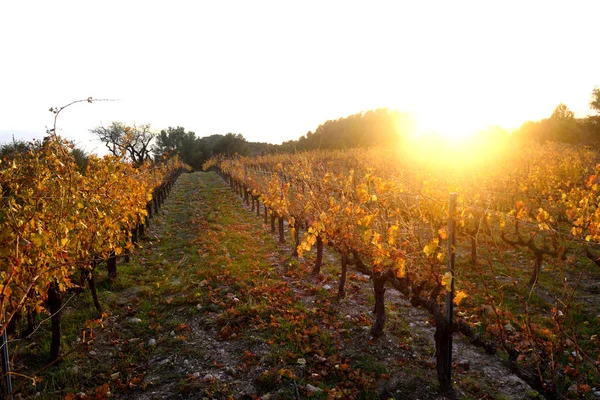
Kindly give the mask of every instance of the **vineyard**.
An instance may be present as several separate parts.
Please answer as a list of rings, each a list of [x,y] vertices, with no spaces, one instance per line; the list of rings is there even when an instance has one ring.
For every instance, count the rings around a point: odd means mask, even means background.
[[[160,165],[145,164],[136,168],[119,157],[90,158],[84,170],[77,165],[70,151],[71,145],[55,135],[49,135],[42,143],[0,161],[0,183],[2,187],[2,200],[0,212],[1,236],[0,308],[2,312],[1,330],[3,337],[3,370],[9,371],[6,336],[27,338],[37,330],[37,315],[50,314],[51,326],[50,362],[58,361],[61,356],[61,316],[65,297],[81,292],[87,285],[91,292],[98,315],[103,315],[103,310],[97,296],[95,278],[98,266],[105,263],[110,281],[117,278],[117,258],[122,257],[126,262],[144,234],[150,216],[156,213],[184,166],[175,159]],[[4,390],[11,392],[11,383],[9,375],[5,374]]]
[[[500,352],[512,369],[533,387],[549,396],[584,395],[599,385],[600,357],[596,330],[600,316],[593,294],[597,291],[595,272],[600,264],[596,243],[600,237],[598,227],[600,221],[597,155],[588,149],[549,144],[525,149],[503,149],[468,162],[426,162],[401,151],[361,150],[318,152],[250,158],[214,159],[205,164],[205,169],[214,168],[257,214],[263,213],[264,220],[284,243],[284,226],[287,221],[292,238],[293,256],[301,257],[316,246],[313,274],[319,274],[325,244],[341,257],[337,298],[344,299],[349,266],[370,277],[373,285],[375,317],[370,332],[374,339],[383,335],[386,318],[385,301],[386,286],[399,290],[414,306],[427,309],[435,325],[436,367],[441,391],[450,392],[452,384],[452,333],[461,333],[490,354]],[[456,210],[450,209],[450,198],[456,198]]]
[[[599,305],[600,221],[597,154],[589,148],[550,144],[515,149],[506,143],[489,152],[441,157],[442,149],[401,150],[363,149],[210,159],[204,166],[208,173],[184,174],[173,187],[185,166],[176,160],[135,166],[118,157],[91,158],[84,170],[75,163],[66,144],[53,134],[35,149],[2,160],[0,174],[2,182],[2,330],[14,354],[4,353],[6,377],[13,377],[14,393],[45,398],[440,398],[441,394],[469,398],[594,398],[600,387]],[[4,379],[4,391],[11,387],[10,379]],[[116,260],[124,261],[117,275]]]

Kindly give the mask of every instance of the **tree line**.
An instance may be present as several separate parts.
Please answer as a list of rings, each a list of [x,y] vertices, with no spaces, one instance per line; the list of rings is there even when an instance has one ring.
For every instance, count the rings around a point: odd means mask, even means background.
[[[112,122],[108,127],[100,126],[90,130],[107,148],[109,152],[115,155],[126,153],[134,164],[138,164],[147,159],[152,159],[158,162],[176,155],[185,163],[196,169],[201,169],[202,164],[211,157],[221,154],[228,156],[236,154],[251,155],[267,151],[272,151],[275,146],[267,143],[248,142],[241,134],[228,133],[224,135],[216,134],[204,137],[199,137],[192,131],[188,131],[183,127],[169,127],[157,133],[152,132],[149,124],[135,125],[129,126],[121,122]]]
[[[153,149],[156,158],[160,158],[175,153],[186,163],[196,169],[201,169],[202,164],[213,156],[221,154],[228,156],[236,154],[246,156],[263,155],[277,153],[292,153],[300,151],[319,149],[345,149],[350,148],[397,145],[407,133],[414,129],[414,119],[412,114],[384,108],[380,108],[350,115],[350,116],[328,121],[318,126],[314,132],[310,131],[296,140],[290,140],[277,145],[263,142],[249,142],[240,134],[213,135],[205,137],[197,137],[194,132],[186,131],[183,127],[167,128],[156,135],[156,140]]]
[[[269,143],[249,142],[240,134],[228,133],[226,135],[216,134],[204,137],[197,137],[193,131],[186,131],[184,127],[169,128],[162,130],[158,133],[152,132],[149,124],[135,125],[129,126],[122,122],[113,122],[107,126],[100,126],[90,130],[104,144],[111,155],[117,156],[124,155],[136,167],[141,165],[144,161],[149,160],[160,163],[176,155],[186,164],[197,170],[201,169],[203,163],[212,157],[221,154],[228,156],[236,154],[248,156],[277,152],[278,146]],[[44,140],[29,142],[17,139],[7,143],[0,144],[0,159],[11,158],[20,153],[39,150],[43,146]],[[89,158],[89,154],[71,142],[71,152],[81,172],[85,171]]]
[[[549,142],[560,142],[574,144],[579,144],[596,145],[600,144],[600,87],[595,87],[592,92],[589,104],[592,114],[582,118],[575,118],[574,112],[569,109],[567,105],[561,103],[557,106],[549,117],[538,121],[527,121],[520,128],[513,132],[512,137],[517,140],[530,141],[534,141],[542,143]]]

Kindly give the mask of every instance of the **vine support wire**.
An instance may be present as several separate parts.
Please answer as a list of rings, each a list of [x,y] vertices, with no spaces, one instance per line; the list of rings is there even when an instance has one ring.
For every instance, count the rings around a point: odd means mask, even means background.
[[[454,274],[455,266],[456,221],[455,223],[456,211],[456,205],[457,193],[450,193],[449,200],[448,236],[448,271],[451,276],[451,289],[446,294],[446,321],[450,332],[448,335],[448,348],[446,369],[448,376],[448,381],[451,382],[452,360],[452,335],[453,313],[453,303],[455,284]]]

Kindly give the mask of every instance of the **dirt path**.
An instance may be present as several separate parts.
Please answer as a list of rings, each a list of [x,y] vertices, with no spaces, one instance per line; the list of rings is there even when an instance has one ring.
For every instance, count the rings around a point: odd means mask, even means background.
[[[72,382],[62,393],[85,393],[88,399],[108,391],[113,398],[136,399],[241,398],[284,399],[305,398],[438,399],[434,365],[433,328],[427,315],[407,304],[396,291],[387,290],[388,323],[384,337],[374,342],[369,336],[373,299],[370,281],[360,274],[349,273],[346,299],[336,303],[338,260],[330,252],[320,277],[309,277],[311,254],[304,260],[290,259],[291,249],[285,245],[277,245],[267,226],[241,202],[215,174],[196,173],[181,175],[161,213],[151,223],[149,237],[130,265],[121,267],[117,284],[100,291],[101,299],[109,313],[84,356],[71,360]],[[461,399],[535,399],[536,393],[506,369],[498,359],[485,355],[458,338],[454,357],[460,364],[454,373],[456,389]]]

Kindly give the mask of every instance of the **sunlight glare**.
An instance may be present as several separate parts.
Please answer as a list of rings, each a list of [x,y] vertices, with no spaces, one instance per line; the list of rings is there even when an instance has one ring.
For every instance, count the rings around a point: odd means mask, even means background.
[[[415,129],[407,137],[403,145],[406,157],[420,163],[431,165],[436,165],[443,168],[472,168],[484,165],[505,151],[509,136],[507,131],[499,127],[486,124],[481,121],[469,121],[458,114],[442,114],[438,113],[436,118],[425,118],[421,115],[416,116]]]
[[[415,135],[419,136],[432,135],[439,135],[450,141],[462,141],[474,136],[478,130],[485,128],[486,125],[473,119],[472,116],[452,113],[442,113],[436,112],[435,115],[431,114],[418,114],[416,118],[416,124]]]

